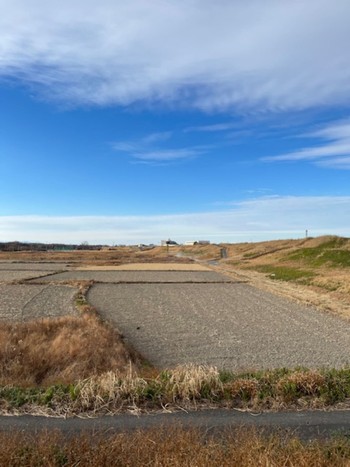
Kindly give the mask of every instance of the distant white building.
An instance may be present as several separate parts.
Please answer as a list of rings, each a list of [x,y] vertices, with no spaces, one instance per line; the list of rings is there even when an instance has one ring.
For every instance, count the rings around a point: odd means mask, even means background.
[[[209,245],[210,243],[210,241],[204,240],[198,240],[196,241],[187,241],[183,244],[186,246],[191,246],[199,244],[200,245]]]
[[[166,240],[161,240],[161,246],[178,245],[178,243],[170,239]]]

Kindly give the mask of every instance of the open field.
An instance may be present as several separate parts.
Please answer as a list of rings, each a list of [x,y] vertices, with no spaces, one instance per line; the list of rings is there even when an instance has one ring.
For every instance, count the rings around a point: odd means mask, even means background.
[[[181,361],[209,362],[213,364],[234,369],[304,365],[314,367],[341,367],[349,363],[349,323],[311,307],[300,307],[297,302],[313,304],[338,313],[346,311],[349,301],[346,286],[349,279],[347,261],[348,242],[331,238],[298,241],[269,242],[262,244],[228,245],[228,259],[220,260],[220,245],[170,248],[171,256],[162,248],[143,252],[133,249],[93,252],[49,253],[44,263],[37,262],[44,253],[14,253],[0,262],[0,270],[8,274],[6,282],[0,285],[3,318],[22,321],[24,326],[14,323],[1,326],[0,353],[4,384],[45,385],[61,381],[74,382],[87,376],[98,376],[109,370],[117,370],[118,378],[124,378],[132,366],[133,375],[155,375],[154,370],[144,365],[125,343],[134,345],[159,366],[175,365]],[[324,395],[329,393],[329,401],[345,401],[350,395],[347,373],[339,371],[331,377],[332,383],[315,373],[305,377],[296,376],[277,385],[268,398],[279,394],[284,383],[288,389],[283,404],[288,402],[290,388],[305,388],[310,405],[317,392],[323,405]],[[252,397],[256,403],[258,373],[252,373],[248,378],[237,375],[234,386],[243,399]],[[84,296],[90,286],[89,299],[93,297],[102,316],[114,319],[117,328],[122,328],[124,337],[97,318],[85,319],[84,309],[90,310]],[[12,281],[10,274],[21,272],[38,275],[47,274],[47,282],[38,276],[33,283],[23,279]],[[141,383],[147,401],[153,393],[157,383]],[[32,366],[23,358],[33,348],[38,358]],[[66,315],[68,309],[73,316],[45,320],[44,316]],[[342,286],[333,291],[329,281],[342,280]],[[61,373],[54,371],[64,359],[67,364]],[[75,371],[77,362],[87,362],[81,371]],[[93,284],[103,276],[107,282]],[[43,366],[46,370],[46,377],[39,371]],[[30,255],[31,263],[21,262]],[[266,392],[263,384],[261,400]],[[93,338],[104,335],[103,341]],[[55,349],[54,354],[47,352],[49,348]],[[38,335],[43,337],[38,346]]]
[[[79,290],[78,284],[90,284],[87,300],[98,312],[102,318],[114,323],[115,327],[122,333],[128,343],[156,367],[164,368],[186,363],[207,364],[231,370],[260,369],[303,366],[314,368],[323,367],[341,367],[350,363],[350,324],[315,309],[302,306],[245,284],[203,266],[199,268],[180,270],[184,264],[171,263],[172,270],[164,269],[164,262],[159,266],[154,262],[150,271],[129,263],[127,270],[99,265],[98,270],[77,270],[72,267],[63,273],[60,268],[54,273],[20,284],[3,285],[0,314],[3,318],[21,321],[52,316],[77,315],[74,300]]]

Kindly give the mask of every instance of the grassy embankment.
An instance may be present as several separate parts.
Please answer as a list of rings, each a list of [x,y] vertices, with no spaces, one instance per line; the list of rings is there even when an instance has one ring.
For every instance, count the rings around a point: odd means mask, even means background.
[[[312,239],[266,242],[255,244],[247,244],[244,249],[243,244],[236,247],[232,244],[229,248],[231,259],[226,263],[244,269],[253,270],[264,273],[272,280],[278,280],[289,281],[304,285],[309,285],[333,291],[338,290],[345,293],[350,292],[350,279],[347,271],[350,266],[350,239],[330,236]]]
[[[284,240],[250,243],[215,245],[199,245],[180,247],[176,248],[182,255],[202,260],[216,260],[223,265],[244,270],[254,270],[266,274],[270,279],[294,282],[305,285],[312,285],[325,288],[331,291],[341,289],[345,292],[349,292],[350,279],[346,269],[350,267],[350,239],[333,236],[312,238],[297,240]],[[220,250],[223,246],[227,249],[228,258],[223,260],[220,257]]]

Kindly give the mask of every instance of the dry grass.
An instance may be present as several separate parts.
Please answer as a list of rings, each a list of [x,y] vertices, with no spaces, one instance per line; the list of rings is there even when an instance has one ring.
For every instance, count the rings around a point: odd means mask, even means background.
[[[179,366],[168,372],[166,371],[162,373],[162,379],[166,381],[165,391],[170,394],[173,400],[189,401],[199,399],[206,397],[211,400],[215,399],[217,397],[222,397],[223,391],[223,385],[220,379],[220,373],[216,367],[202,365],[186,364],[188,365]]]
[[[12,433],[0,433],[0,465],[12,467],[39,466],[126,466],[139,467],[147,466],[162,467],[247,466],[280,466],[297,467],[348,466],[350,462],[350,443],[348,439],[341,438],[320,442],[303,443],[292,435],[264,434],[255,430],[243,429],[210,435],[197,430],[175,427],[170,429],[165,428],[110,435],[103,433],[91,435],[87,434],[65,437],[58,432],[44,432],[34,437],[29,434],[16,432]]]
[[[136,368],[139,362],[136,354],[127,349],[120,334],[115,330],[104,323],[91,311],[84,311],[80,317],[65,317],[54,319],[45,319],[22,323],[0,323],[0,385],[15,385],[27,387],[41,385],[45,386],[57,383],[69,383],[111,370],[117,371],[124,375],[130,369],[130,365]]]
[[[172,254],[176,251],[171,248],[167,251],[166,247],[156,247],[152,249],[143,251],[137,247],[132,247],[127,246],[123,247],[119,247],[94,251],[83,250],[69,251],[57,251],[37,252],[33,251],[21,252],[4,252],[0,251],[0,260],[52,262],[56,261],[81,265],[118,265],[132,263],[150,263],[155,262],[170,263],[175,262],[180,263],[190,263],[193,261],[188,258],[177,258]]]

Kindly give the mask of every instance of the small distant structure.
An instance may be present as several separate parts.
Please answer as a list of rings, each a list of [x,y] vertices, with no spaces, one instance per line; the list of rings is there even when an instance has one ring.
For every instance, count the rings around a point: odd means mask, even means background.
[[[170,239],[170,238],[167,240],[161,240],[161,246],[178,245],[178,243],[177,242]]]
[[[209,245],[210,243],[210,241],[206,240],[197,240],[195,241],[187,241],[183,244],[186,246],[201,245]]]

